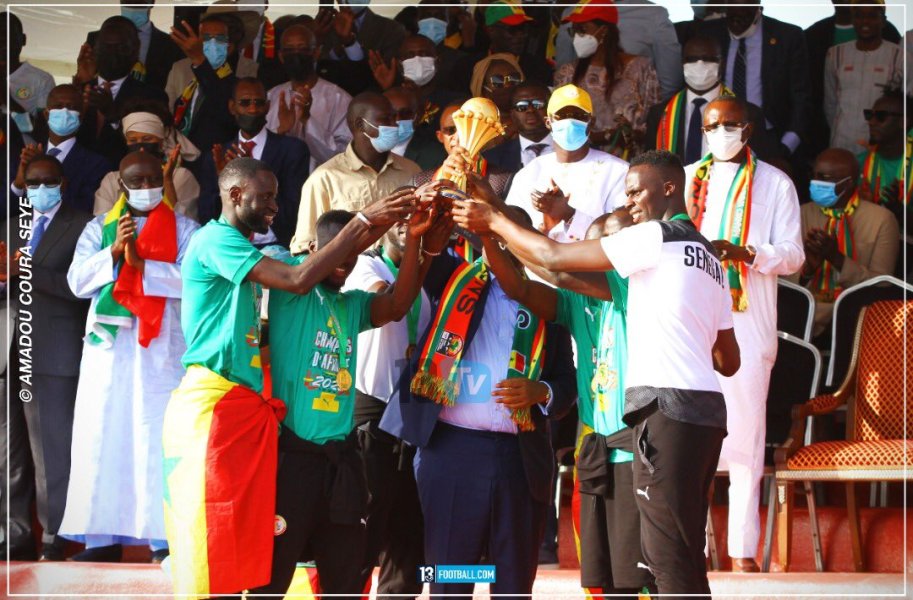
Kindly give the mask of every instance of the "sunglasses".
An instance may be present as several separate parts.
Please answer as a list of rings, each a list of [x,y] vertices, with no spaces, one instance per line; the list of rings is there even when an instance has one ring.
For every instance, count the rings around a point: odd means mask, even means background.
[[[523,78],[518,74],[510,74],[506,75],[492,75],[489,79],[489,83],[492,88],[497,89],[516,85],[523,82]]]
[[[884,122],[890,117],[903,117],[902,113],[892,112],[893,111],[880,110],[864,109],[863,114],[866,121],[875,120],[879,122]]]
[[[228,43],[229,39],[228,35],[224,34],[202,34],[202,41],[204,42],[214,40],[220,43]]]
[[[526,112],[530,107],[534,110],[538,111],[544,109],[546,105],[545,101],[537,100],[522,100],[516,102],[513,107],[514,110],[518,112]]]
[[[243,98],[235,101],[237,105],[238,105],[244,108],[247,108],[254,104],[257,108],[261,108],[266,105],[268,100],[264,98]]]
[[[441,127],[440,130],[444,135],[451,136],[455,134],[456,134],[457,128],[454,126],[449,126],[447,127]]]
[[[26,180],[26,188],[29,189],[35,190],[39,189],[41,185],[44,185],[51,188],[55,188],[61,185],[61,180],[57,180],[52,182],[48,181],[30,181]]]
[[[729,133],[733,133],[739,131],[745,127],[747,123],[728,123],[730,124],[717,123],[717,124],[705,126],[702,127],[702,131],[709,133],[715,131],[719,128],[722,127],[725,132]]]

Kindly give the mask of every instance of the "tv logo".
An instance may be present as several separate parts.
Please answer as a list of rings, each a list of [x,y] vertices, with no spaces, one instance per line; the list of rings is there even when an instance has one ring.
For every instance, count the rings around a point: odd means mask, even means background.
[[[494,583],[496,579],[496,567],[492,565],[423,565],[418,567],[418,583]]]

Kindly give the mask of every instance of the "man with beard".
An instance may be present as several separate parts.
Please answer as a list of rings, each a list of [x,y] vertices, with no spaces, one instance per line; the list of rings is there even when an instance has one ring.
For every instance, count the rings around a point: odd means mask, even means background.
[[[242,78],[237,81],[231,98],[227,103],[229,113],[234,117],[238,130],[234,136],[213,147],[212,152],[203,156],[200,210],[200,219],[203,223],[217,218],[220,211],[219,193],[217,179],[226,164],[235,158],[245,156],[261,160],[270,166],[279,183],[277,202],[279,210],[269,232],[264,237],[256,233],[253,242],[257,245],[276,242],[288,248],[296,224],[301,187],[308,175],[310,154],[307,146],[301,140],[276,134],[266,128],[266,117],[271,106],[262,82],[254,78]]]
[[[130,77],[130,73],[138,59],[140,44],[136,28],[130,19],[115,15],[104,21],[96,37],[94,47],[84,43],[77,59],[77,71],[73,83],[81,87],[85,103],[85,113],[77,137],[79,142],[90,149],[105,156],[111,164],[118,164],[126,153],[125,141],[117,130],[120,124],[124,103],[130,98],[139,97],[167,102],[167,97],[163,91]]]
[[[253,233],[266,234],[277,212],[277,180],[265,162],[246,157],[233,160],[219,174],[222,215],[201,229],[188,248],[182,271],[185,292],[181,320],[188,347],[182,361],[188,372],[172,396],[165,417],[164,440],[165,517],[175,595],[207,596],[237,592],[270,583],[273,543],[279,422],[286,414],[282,400],[263,400],[264,378],[260,348],[260,285],[279,291],[304,295],[336,271],[340,264],[375,242],[394,222],[405,218],[414,211],[412,193],[389,196],[371,205],[345,225],[335,238],[302,264],[291,266],[263,255],[248,240]]]
[[[283,32],[280,43],[279,61],[283,65],[290,80],[269,90],[270,109],[267,115],[267,127],[275,133],[300,139],[306,143],[311,153],[311,171],[342,151],[352,139],[352,134],[346,124],[346,112],[352,97],[341,88],[317,75],[315,64],[321,50],[312,31],[304,25],[296,24],[289,27]]]

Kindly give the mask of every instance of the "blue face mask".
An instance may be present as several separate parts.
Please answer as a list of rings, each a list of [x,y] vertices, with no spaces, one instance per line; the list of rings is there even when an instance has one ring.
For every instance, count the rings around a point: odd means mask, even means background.
[[[360,14],[369,4],[371,0],[348,0],[346,3],[352,11],[356,15]]]
[[[46,213],[52,209],[61,202],[62,197],[60,185],[52,186],[42,184],[36,188],[28,187],[26,190],[27,196],[34,209],[41,213]]]
[[[136,28],[139,29],[146,25],[150,19],[149,10],[144,8],[130,7],[121,7],[121,16],[122,16],[132,21]]]
[[[412,137],[414,132],[414,125],[413,120],[397,120],[398,140],[398,144],[404,143]]]
[[[588,139],[588,123],[579,120],[566,118],[559,120],[551,120],[551,126],[552,138],[555,143],[563,149],[571,152],[579,149],[587,143]]]
[[[68,136],[76,132],[80,126],[80,112],[67,109],[50,109],[48,112],[48,125],[50,130],[55,134],[59,136]]]
[[[217,69],[223,65],[226,61],[228,56],[228,42],[220,42],[214,39],[203,41],[203,53],[209,63],[213,69]]]
[[[399,136],[399,128],[396,126],[377,126],[366,120],[364,121],[378,130],[378,137],[371,137],[365,132],[375,150],[380,153],[384,153],[388,152],[398,144]]]
[[[816,204],[824,208],[828,208],[833,206],[839,201],[839,196],[836,191],[837,185],[851,178],[847,177],[837,182],[833,182],[818,180],[811,180],[809,186],[810,198]]]
[[[447,22],[436,18],[426,18],[418,21],[418,34],[428,38],[437,46],[445,39],[447,26]]]

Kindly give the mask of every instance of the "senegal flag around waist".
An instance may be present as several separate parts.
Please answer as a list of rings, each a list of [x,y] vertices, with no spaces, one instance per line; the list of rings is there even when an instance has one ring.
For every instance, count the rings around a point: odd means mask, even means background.
[[[164,514],[175,597],[207,598],[213,595],[234,593],[270,582],[274,531],[276,478],[279,424],[285,413],[285,405],[279,400],[266,400],[250,389],[232,382],[201,366],[192,365],[172,395],[165,414],[163,441],[164,463]]]
[[[159,335],[167,298],[156,296],[147,296],[144,291],[142,273],[121,259],[117,279],[101,288],[91,319],[91,329],[88,342],[106,348],[111,348],[120,327],[132,327],[134,315],[139,321],[138,340],[141,346],[148,347],[151,341]],[[172,205],[166,198],[148,214],[145,225],[135,240],[137,254],[144,259],[174,263],[178,254],[176,219]],[[101,249],[109,247],[116,241],[118,223],[121,217],[128,213],[126,197],[122,192],[116,204],[104,215]]]

